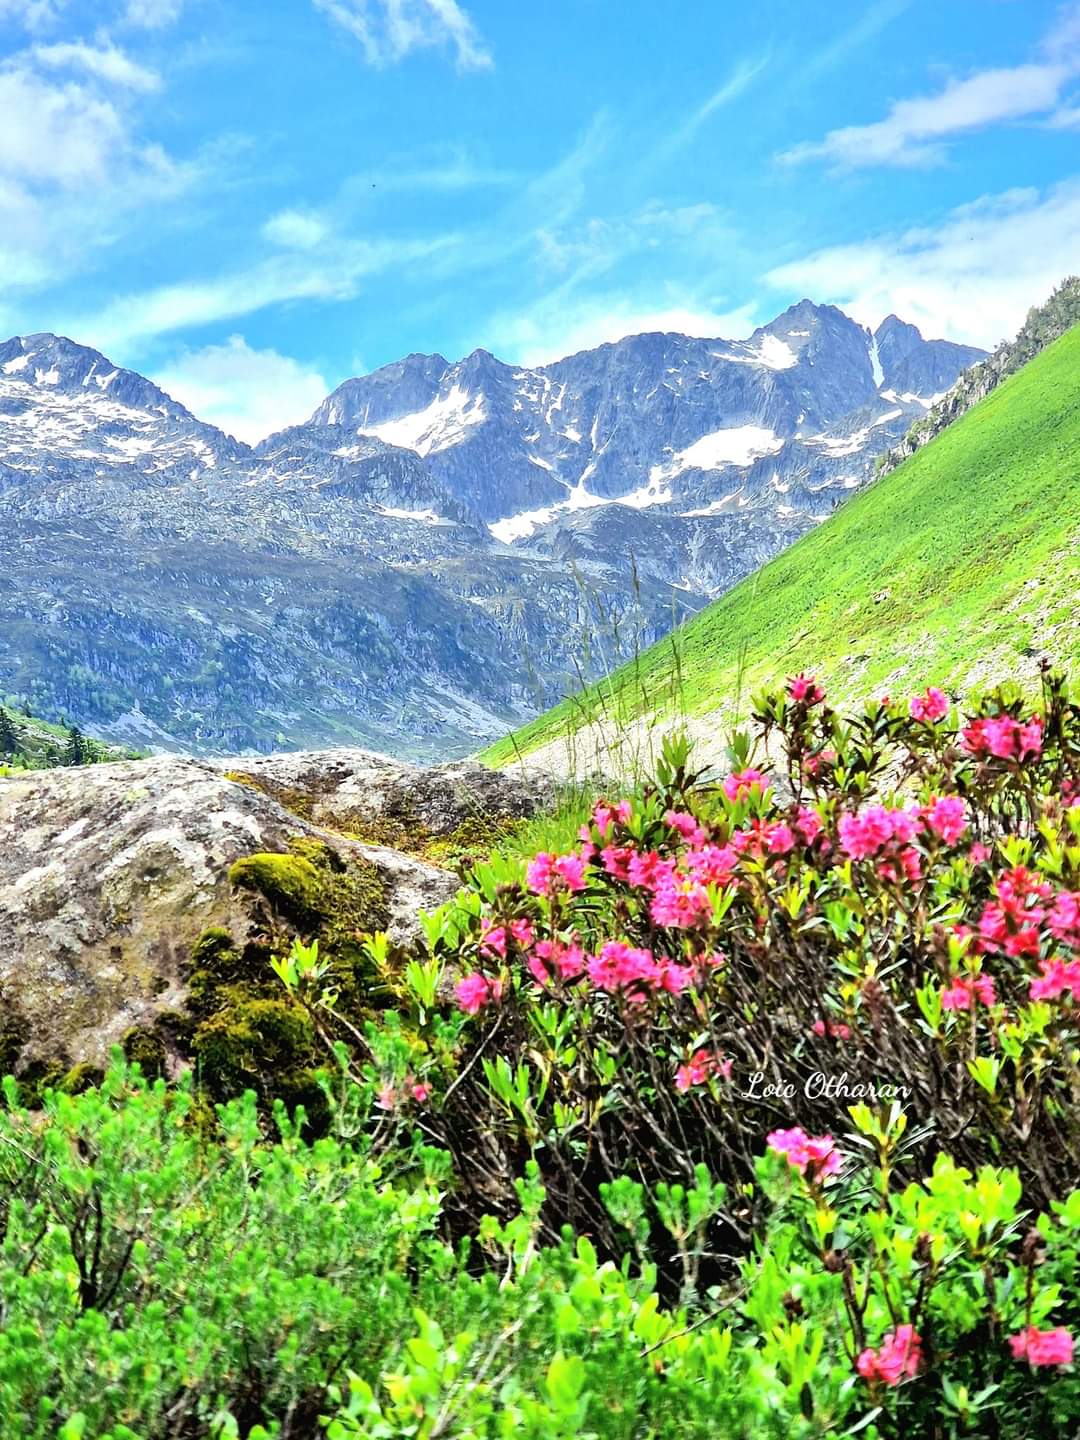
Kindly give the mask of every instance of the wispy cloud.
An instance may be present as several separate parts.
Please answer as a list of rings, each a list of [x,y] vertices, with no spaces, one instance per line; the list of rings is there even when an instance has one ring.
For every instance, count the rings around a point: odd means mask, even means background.
[[[766,70],[770,58],[766,55],[754,60],[745,58],[739,61],[730,74],[714,92],[666,136],[662,138],[650,153],[649,163],[668,158],[691,143],[714,114],[742,97],[752,85],[756,78]]]
[[[1014,189],[955,209],[937,226],[883,234],[857,243],[828,247],[770,270],[765,281],[793,296],[809,294],[821,301],[835,303],[862,322],[874,326],[891,311],[920,325],[925,334],[989,346],[1015,332],[1029,307],[1046,296],[1063,277],[1076,271],[1080,245],[1080,179],[1073,179],[1042,192],[1032,188]]]
[[[483,163],[461,146],[442,146],[427,152],[413,152],[410,156],[385,160],[378,169],[355,176],[348,184],[350,191],[371,189],[384,192],[408,192],[449,193],[504,186],[521,182],[522,176],[518,171]]]
[[[523,310],[507,311],[493,318],[491,343],[514,364],[539,365],[631,335],[655,332],[672,332],[704,338],[744,336],[755,327],[755,307],[748,303],[732,309],[710,308],[689,295],[667,294],[630,294],[610,292],[579,300],[569,312],[558,295],[551,295]]]
[[[494,60],[469,15],[456,0],[313,0],[316,9],[329,17],[359,42],[368,63],[377,66],[393,65],[414,51],[427,48],[449,48],[460,71],[491,69]]]
[[[243,337],[235,334],[223,343],[209,345],[197,350],[183,350],[153,375],[158,384],[202,419],[211,422],[237,438],[253,444],[275,430],[306,420],[330,389],[319,371],[273,349],[252,349]]]
[[[0,21],[11,21],[30,30],[34,30],[53,23],[58,17],[63,7],[64,0],[0,0]]]
[[[914,0],[880,0],[866,7],[862,16],[855,24],[844,23],[833,39],[820,49],[801,58],[794,84],[802,86],[819,78],[856,52],[910,8]]]
[[[780,159],[791,164],[823,159],[843,169],[879,166],[916,167],[939,163],[946,154],[945,141],[950,137],[995,123],[1046,113],[1055,105],[1071,70],[1063,63],[1032,63],[1011,68],[982,71],[964,80],[950,81],[938,94],[895,102],[884,120],[861,126],[849,126],[830,131],[821,141],[798,144],[782,154]]]
[[[1068,82],[1080,70],[1080,5],[1068,5],[1041,44],[1039,58],[1015,66],[985,69],[963,78],[950,78],[937,93],[894,101],[883,120],[833,129],[820,140],[800,143],[780,154],[779,159],[788,165],[820,160],[842,170],[884,166],[913,168],[938,164],[946,157],[949,139],[996,124],[1049,114],[1057,107]]]
[[[35,62],[42,67],[82,73],[120,87],[147,93],[160,88],[161,80],[157,72],[135,61],[121,49],[112,44],[96,46],[82,41],[35,45],[31,53]]]
[[[268,219],[262,227],[262,236],[274,244],[293,249],[308,250],[316,247],[328,236],[329,228],[324,218],[317,214],[290,208],[279,212]]]
[[[430,257],[448,242],[440,238],[431,240],[405,241],[340,240],[306,253],[275,254],[243,267],[204,278],[187,280],[115,297],[100,310],[72,318],[72,331],[104,351],[127,349],[159,336],[245,316],[278,304],[296,301],[339,302],[356,298],[364,278]]]
[[[127,0],[123,15],[124,21],[131,26],[148,29],[162,28],[173,23],[178,19],[183,8],[184,0]]]

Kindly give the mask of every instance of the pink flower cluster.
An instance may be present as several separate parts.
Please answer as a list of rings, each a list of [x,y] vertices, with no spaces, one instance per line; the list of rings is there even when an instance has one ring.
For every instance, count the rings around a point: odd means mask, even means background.
[[[930,830],[947,845],[953,845],[959,842],[967,828],[965,801],[956,796],[935,797],[923,810],[923,815]]]
[[[755,786],[762,794],[768,788],[769,782],[767,777],[760,771],[752,767],[748,767],[728,775],[723,782],[723,792],[728,800],[735,803],[750,795]]]
[[[386,1084],[379,1091],[376,1097],[376,1105],[383,1110],[393,1110],[401,1101],[410,1099],[419,1104],[426,1103],[431,1094],[431,1087],[425,1082],[417,1082],[412,1075],[407,1075],[400,1090],[392,1084]]]
[[[729,1078],[732,1070],[732,1061],[721,1057],[716,1053],[700,1049],[693,1054],[688,1062],[678,1068],[675,1080],[675,1089],[684,1093],[695,1086],[706,1083],[709,1079],[718,1074],[725,1079]]]
[[[602,840],[608,839],[615,824],[627,825],[632,817],[632,805],[630,801],[624,800],[613,804],[605,800],[599,800],[594,808],[591,823],[595,826]],[[580,838],[588,843],[592,838],[590,824],[581,827]]]
[[[588,860],[585,855],[573,852],[559,856],[544,852],[537,852],[527,869],[527,885],[532,892],[539,895],[552,896],[560,890],[579,892],[585,888],[585,868]]]
[[[995,987],[993,977],[987,974],[980,974],[976,976],[955,976],[942,995],[942,1008],[947,1011],[969,1011],[977,1000],[989,1007],[996,1003]]]
[[[995,899],[984,906],[979,922],[977,948],[986,953],[1003,953],[1011,958],[1038,957],[1041,945],[1041,927],[1048,918],[1052,887],[1024,866],[1016,866],[999,877],[995,886]]]
[[[921,815],[917,807],[906,809],[872,805],[854,813],[844,814],[839,820],[838,833],[842,849],[852,859],[876,859],[878,875],[886,881],[916,883],[922,876],[921,856],[913,843],[918,833]]]
[[[502,959],[506,959],[509,940],[513,940],[522,951],[528,951],[534,943],[535,938],[532,926],[527,919],[518,919],[511,922],[510,927],[496,926],[484,931],[480,948],[481,954]]]
[[[974,757],[984,759],[990,757],[1008,760],[1021,761],[1040,756],[1043,744],[1043,721],[1036,715],[1025,723],[1007,715],[993,717],[981,717],[971,722],[962,731],[961,747]]]
[[[923,694],[912,697],[909,703],[909,712],[913,719],[924,723],[932,723],[947,716],[949,704],[947,696],[938,688],[931,686]]]
[[[455,997],[459,1008],[467,1014],[474,1015],[491,1003],[496,1003],[501,999],[503,987],[501,980],[489,978],[479,973],[472,973],[462,978],[455,987]]]
[[[1029,1326],[1010,1338],[1009,1343],[1014,1358],[1027,1360],[1030,1366],[1063,1366],[1073,1363],[1074,1339],[1066,1328],[1060,1327],[1041,1332],[1036,1326]]]
[[[895,1331],[886,1336],[878,1350],[866,1348],[857,1357],[856,1368],[860,1376],[869,1381],[896,1387],[903,1379],[917,1375],[922,1359],[921,1339],[910,1324],[897,1326]]]
[[[786,1156],[788,1163],[811,1180],[822,1180],[837,1174],[842,1167],[842,1157],[832,1136],[809,1137],[800,1126],[785,1130],[781,1129],[768,1133],[767,1144],[775,1153]]]
[[[556,979],[569,983],[579,980],[585,971],[588,958],[580,945],[575,942],[567,944],[556,939],[536,942],[527,956],[526,962],[531,975],[538,985],[546,986]]]
[[[787,688],[787,693],[790,699],[797,703],[801,703],[811,706],[822,702],[825,698],[825,691],[817,682],[815,676],[800,672],[797,676],[788,679]]]
[[[596,988],[610,993],[626,992],[629,1000],[636,1003],[644,1002],[649,992],[663,991],[677,995],[692,982],[694,974],[692,967],[668,961],[658,963],[648,950],[632,946],[622,941],[608,941],[596,956],[586,961],[586,968],[589,979]]]
[[[846,1023],[820,1018],[813,1023],[811,1028],[814,1035],[822,1038],[826,1037],[843,1041],[849,1040],[852,1033],[851,1029]]]

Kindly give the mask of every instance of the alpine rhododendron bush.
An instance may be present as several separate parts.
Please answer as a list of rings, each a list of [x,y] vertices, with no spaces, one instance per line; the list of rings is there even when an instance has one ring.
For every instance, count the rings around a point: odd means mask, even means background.
[[[513,1203],[513,1181],[527,1157],[538,1158],[547,1188],[552,1234],[566,1219],[618,1244],[599,1197],[602,1183],[630,1173],[648,1183],[687,1183],[702,1163],[714,1179],[736,1187],[750,1176],[764,1134],[801,1127],[810,1135],[849,1129],[851,1104],[900,1101],[911,1122],[906,1163],[927,1169],[940,1149],[967,1166],[1005,1161],[1018,1167],[1026,1201],[1044,1207],[1080,1178],[1080,1087],[1076,1017],[1080,993],[1080,711],[1059,679],[1046,674],[1040,706],[1000,691],[973,713],[957,710],[940,690],[876,700],[854,717],[834,714],[814,678],[799,675],[779,694],[755,700],[755,733],[735,737],[728,774],[694,774],[685,744],[668,743],[655,782],[634,799],[604,798],[564,851],[479,865],[458,901],[427,920],[427,960],[408,967],[398,992],[405,1008],[397,1059],[378,1059],[387,1110],[410,1112],[455,1156],[462,1205]],[[730,1245],[746,1240],[756,1220],[750,1205],[731,1205],[724,1214]]]
[[[566,1437],[611,1440],[864,1436],[869,1440],[1022,1440],[1074,1432],[1079,1420],[1080,1250],[1080,708],[1049,672],[1038,704],[1006,690],[965,709],[933,687],[838,716],[812,675],[754,701],[754,732],[735,736],[725,770],[695,773],[686,744],[670,740],[651,783],[585,803],[571,825],[548,822],[546,849],[507,848],[469,871],[456,900],[423,918],[423,942],[406,952],[380,933],[367,938],[371,1006],[354,1012],[314,941],[297,940],[273,961],[285,1009],[296,1007],[327,1056],[310,1116],[250,1092],[213,1108],[197,1074],[151,1083],[119,1053],[99,1088],[46,1091],[36,1111],[10,1078],[0,1102],[0,1435],[10,1440],[306,1440]]]

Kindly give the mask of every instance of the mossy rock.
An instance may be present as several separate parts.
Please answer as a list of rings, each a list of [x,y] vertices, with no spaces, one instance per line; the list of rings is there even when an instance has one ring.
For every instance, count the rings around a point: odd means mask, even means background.
[[[130,1062],[138,1064],[144,1079],[152,1081],[164,1076],[166,1071],[167,1053],[166,1045],[160,1035],[153,1029],[142,1027],[134,1027],[125,1033],[121,1041],[121,1047],[126,1059]]]
[[[0,1020],[0,1076],[14,1073],[21,1053],[29,1038],[29,1028],[25,1021],[16,1013],[5,1013]]]
[[[314,1028],[309,1016],[289,999],[253,998],[228,1005],[200,1025],[194,1034],[193,1049],[201,1085],[214,1101],[225,1101],[251,1089],[265,1105],[278,1098],[291,1109],[303,1103],[311,1121],[316,1124],[326,1105],[314,1071],[318,1057]]]
[[[105,1074],[101,1067],[85,1062],[81,1062],[71,1067],[62,1078],[57,1088],[62,1092],[69,1095],[78,1095],[101,1084]]]
[[[323,883],[322,878],[312,862],[298,855],[285,853],[260,852],[238,860],[229,869],[229,881],[234,887],[256,893],[268,901],[275,911],[302,926],[308,927],[319,917]]]

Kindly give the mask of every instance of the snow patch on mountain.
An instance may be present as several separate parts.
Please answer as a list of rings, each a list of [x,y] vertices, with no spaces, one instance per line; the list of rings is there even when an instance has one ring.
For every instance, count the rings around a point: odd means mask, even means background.
[[[746,468],[765,455],[776,453],[783,447],[785,441],[769,428],[753,425],[720,428],[703,436],[689,446],[673,455],[669,462],[653,467],[650,473],[650,481],[668,478],[690,469],[713,470],[728,464]]]
[[[361,424],[357,433],[376,437],[387,443],[412,450],[423,458],[460,443],[470,428],[483,423],[487,417],[484,395],[468,395],[459,385],[453,384],[445,396],[438,396],[424,409],[378,424]]]

